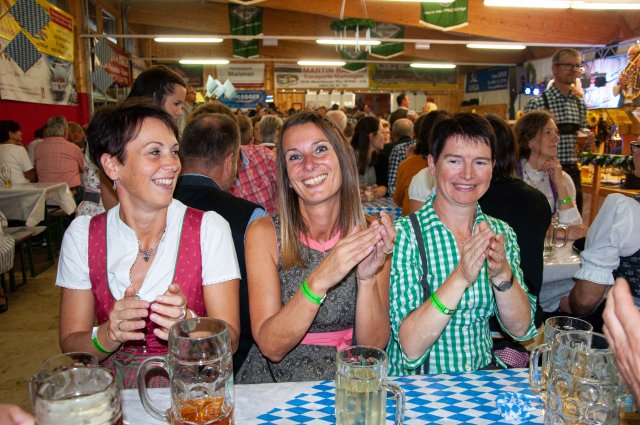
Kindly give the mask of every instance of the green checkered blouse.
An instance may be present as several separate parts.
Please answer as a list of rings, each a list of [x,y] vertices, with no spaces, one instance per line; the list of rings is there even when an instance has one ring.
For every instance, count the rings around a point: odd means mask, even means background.
[[[423,292],[420,282],[423,270],[417,243],[409,217],[403,217],[396,222],[397,236],[393,257],[390,281],[391,337],[387,350],[389,357],[390,375],[405,375],[417,373],[429,353],[429,373],[440,373],[477,370],[490,363],[492,340],[488,323],[490,316],[495,314],[502,327],[490,280],[485,263],[479,273],[477,282],[465,292],[452,318],[440,337],[424,355],[415,360],[408,359],[403,351],[399,341],[399,329],[403,319],[423,303]],[[433,207],[436,195],[432,195],[416,214],[423,232],[428,264],[428,280],[432,294],[454,270],[459,260],[459,254],[454,237],[438,217]],[[520,256],[515,233],[505,222],[483,214],[478,204],[474,226],[485,220],[493,231],[504,235],[506,252],[512,269],[528,296],[531,306],[531,320],[529,328],[523,337],[513,339],[522,340],[530,339],[537,334],[533,319],[535,310],[536,297],[527,292],[520,267]]]

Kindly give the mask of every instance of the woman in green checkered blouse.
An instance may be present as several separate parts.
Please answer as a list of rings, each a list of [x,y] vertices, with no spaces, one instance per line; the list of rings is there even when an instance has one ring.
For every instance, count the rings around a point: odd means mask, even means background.
[[[436,177],[436,192],[416,214],[426,250],[427,264],[422,264],[417,241],[409,218],[402,218],[395,224],[398,232],[392,263],[390,296],[392,335],[388,348],[391,374],[436,373],[478,370],[492,362],[492,341],[488,323],[490,316],[496,315],[502,328],[517,340],[526,340],[536,335],[533,317],[535,297],[529,294],[523,281],[516,235],[505,222],[483,214],[477,202],[489,187],[492,175],[495,135],[489,123],[483,118],[474,114],[458,114],[436,125],[428,159],[430,172]],[[421,281],[424,271],[431,296],[426,296]]]

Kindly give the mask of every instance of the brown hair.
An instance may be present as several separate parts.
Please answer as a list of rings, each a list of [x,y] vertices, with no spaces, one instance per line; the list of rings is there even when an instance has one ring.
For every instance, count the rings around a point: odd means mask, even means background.
[[[310,111],[296,113],[286,121],[282,129],[280,142],[281,148],[277,150],[276,159],[278,194],[277,198],[281,224],[280,232],[282,265],[286,269],[295,265],[304,266],[304,261],[301,255],[301,243],[298,238],[298,234],[308,234],[308,226],[300,211],[298,195],[290,184],[286,163],[285,150],[282,146],[284,135],[292,128],[309,123],[313,124],[325,135],[335,152],[340,166],[342,181],[340,193],[340,208],[339,223],[341,234],[346,235],[355,227],[366,228],[364,214],[359,193],[359,185],[355,154],[341,132],[332,120],[316,112]]]
[[[519,157],[525,159],[529,159],[531,152],[528,142],[537,137],[544,127],[553,117],[550,113],[543,110],[536,110],[527,113],[520,118],[516,123],[515,128],[516,139],[519,146]]]

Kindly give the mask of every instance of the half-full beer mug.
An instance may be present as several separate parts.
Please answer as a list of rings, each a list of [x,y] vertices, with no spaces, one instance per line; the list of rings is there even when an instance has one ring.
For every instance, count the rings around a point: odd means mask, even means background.
[[[96,356],[92,354],[84,352],[69,352],[52,357],[48,359],[43,363],[35,374],[31,378],[29,382],[29,392],[32,409],[35,409],[35,400],[38,389],[44,380],[57,373],[75,367],[98,367],[98,360]]]
[[[403,424],[404,416],[405,395],[402,389],[397,384],[387,381],[388,365],[387,354],[383,351],[376,348],[364,346],[352,346],[337,352],[336,394],[335,403],[336,425],[386,425],[386,407],[387,391],[391,391],[396,399],[395,424]]]
[[[72,367],[52,374],[41,382],[36,392],[34,412],[37,425],[123,425],[123,420],[120,394],[112,374],[109,370],[97,367]]]
[[[151,416],[178,425],[226,425],[233,424],[234,395],[233,382],[232,350],[227,326],[224,321],[211,318],[196,318],[176,322],[169,330],[168,353],[166,357],[152,357],[144,361],[139,368],[137,376],[138,391],[144,407]],[[146,385],[146,374],[154,368],[164,368],[169,375],[171,400],[171,408],[166,412],[160,409],[150,400]]]

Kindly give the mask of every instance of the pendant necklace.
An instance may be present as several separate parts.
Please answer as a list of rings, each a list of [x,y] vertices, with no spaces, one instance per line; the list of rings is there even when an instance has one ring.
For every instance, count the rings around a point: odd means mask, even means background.
[[[157,240],[154,244],[153,246],[148,249],[144,250],[142,249],[140,241],[138,239],[138,256],[142,255],[143,259],[145,262],[149,262],[151,256],[153,256],[156,252],[163,237],[166,229],[166,227],[165,227]]]

